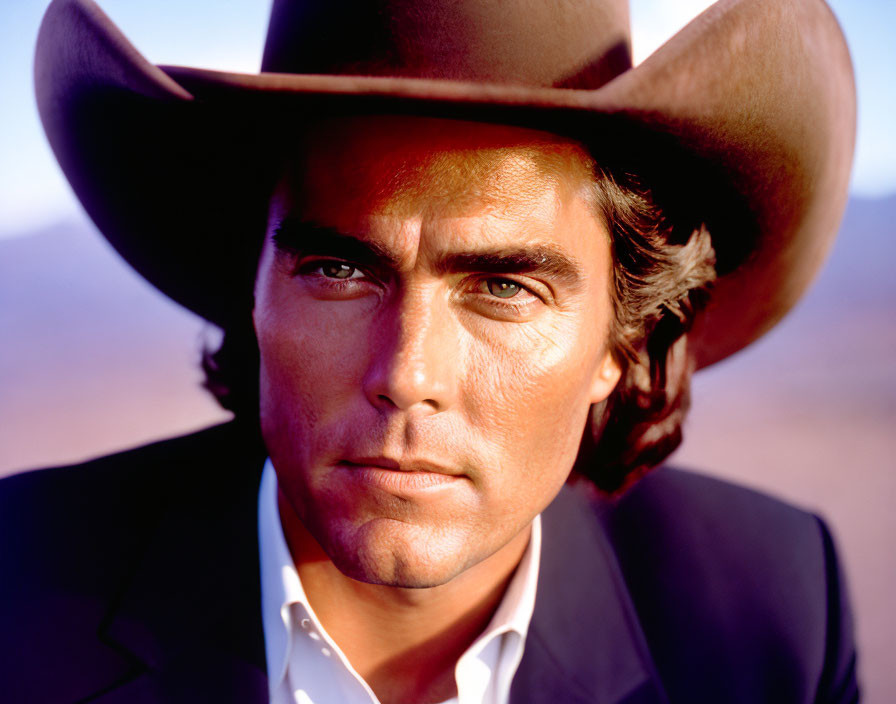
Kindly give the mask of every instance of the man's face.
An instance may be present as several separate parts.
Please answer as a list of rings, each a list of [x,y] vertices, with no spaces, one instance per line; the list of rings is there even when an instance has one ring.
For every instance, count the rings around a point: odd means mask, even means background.
[[[420,119],[359,118],[334,122],[309,132],[301,165],[284,177],[271,203],[268,233],[257,275],[254,317],[260,352],[260,400],[262,433],[277,473],[282,498],[341,572],[363,581],[405,587],[441,585],[507,547],[555,497],[571,470],[591,405],[608,396],[620,374],[606,343],[611,313],[611,261],[607,234],[586,197],[587,177],[580,149],[540,133],[516,128]]]

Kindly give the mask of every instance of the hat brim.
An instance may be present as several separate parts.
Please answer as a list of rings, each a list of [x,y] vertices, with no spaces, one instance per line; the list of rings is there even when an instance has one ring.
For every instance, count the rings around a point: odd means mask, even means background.
[[[91,0],[54,0],[45,16],[38,41],[34,76],[40,113],[53,150],[88,214],[123,257],[162,292],[207,319],[224,326],[247,308],[277,163],[305,121],[336,113],[400,113],[515,124],[576,136],[596,151],[664,184],[671,197],[698,211],[711,232],[722,269],[709,304],[689,337],[699,368],[733,354],[766,332],[795,304],[818,271],[834,239],[845,204],[855,133],[855,91],[849,54],[836,20],[821,0],[722,0],[693,21],[648,59],[595,91],[423,79],[262,73],[253,75],[151,65]]]

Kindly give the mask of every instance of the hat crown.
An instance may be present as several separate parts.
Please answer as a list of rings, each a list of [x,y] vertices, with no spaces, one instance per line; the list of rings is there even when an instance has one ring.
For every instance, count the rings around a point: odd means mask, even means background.
[[[545,87],[597,88],[631,67],[628,0],[424,0],[274,0],[262,65],[263,72],[338,75],[389,76],[462,80]]]

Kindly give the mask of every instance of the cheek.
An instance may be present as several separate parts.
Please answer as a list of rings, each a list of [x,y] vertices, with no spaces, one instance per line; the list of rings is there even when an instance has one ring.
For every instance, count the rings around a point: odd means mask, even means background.
[[[353,305],[310,305],[281,287],[276,288],[258,302],[254,316],[260,356],[260,401],[263,425],[274,426],[307,437],[313,427],[327,420],[357,392],[364,366],[361,340],[366,334],[362,316]]]
[[[518,487],[524,492],[526,486],[542,488],[547,484],[560,486],[565,480],[577,453],[590,406],[588,384],[602,350],[602,338],[594,332],[594,328],[582,325],[581,318],[572,314],[558,314],[538,325],[521,325],[502,338],[481,339],[473,345],[464,394],[472,425],[506,467],[505,476],[525,476],[526,482]]]

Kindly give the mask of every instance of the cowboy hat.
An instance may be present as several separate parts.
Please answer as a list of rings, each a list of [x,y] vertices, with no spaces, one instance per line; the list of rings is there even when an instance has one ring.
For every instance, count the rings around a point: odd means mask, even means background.
[[[150,64],[91,0],[53,0],[45,15],[37,42],[35,78],[39,111],[52,148],[85,209],[112,244],[151,284],[209,321],[226,326],[249,296],[279,151],[304,120],[340,113],[416,114],[521,125],[576,136],[598,153],[651,177],[698,210],[712,235],[721,272],[710,303],[688,338],[699,368],[736,352],[771,328],[805,291],[830,248],[844,208],[855,135],[855,92],[850,58],[839,26],[823,0],[719,0],[636,68],[631,65],[627,0],[576,0],[564,3],[479,0],[274,0],[261,73],[252,75]]]

